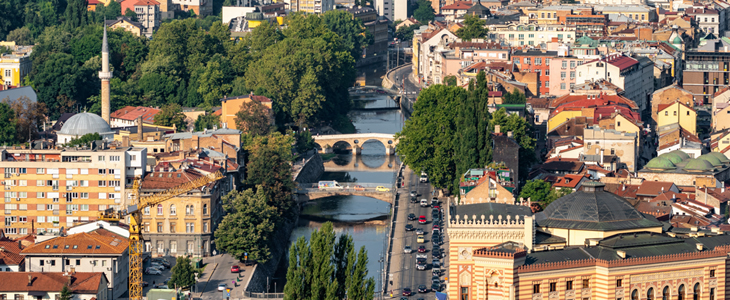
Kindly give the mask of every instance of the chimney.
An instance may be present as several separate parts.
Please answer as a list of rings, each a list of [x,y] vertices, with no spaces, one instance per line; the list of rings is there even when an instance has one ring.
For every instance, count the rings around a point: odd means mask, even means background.
[[[698,251],[703,251],[704,249],[704,245],[701,243],[696,243],[696,247]]]
[[[500,125],[495,125],[494,132],[494,133],[499,134],[500,132],[501,127]]]
[[[512,131],[508,131],[507,134],[508,137],[512,138],[513,136],[513,132]]]
[[[143,125],[142,116],[139,116],[137,120],[137,127],[138,141],[143,141]]]
[[[616,252],[619,257],[623,259],[627,258],[626,257],[626,252],[621,250],[619,250]]]

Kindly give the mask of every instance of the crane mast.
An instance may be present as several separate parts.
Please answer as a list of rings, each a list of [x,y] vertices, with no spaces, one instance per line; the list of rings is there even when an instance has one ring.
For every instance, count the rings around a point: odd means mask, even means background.
[[[116,211],[109,209],[100,213],[99,220],[117,222],[127,216],[130,216],[129,225],[129,258],[130,262],[129,267],[129,298],[132,300],[143,300],[143,270],[142,264],[143,242],[141,226],[142,212],[145,208],[153,206],[194,189],[200,188],[208,184],[224,178],[221,172],[219,171],[201,177],[164,191],[143,197],[140,196],[139,189],[140,179],[135,179],[131,193],[133,202],[136,200],[136,204],[130,205],[125,211]]]

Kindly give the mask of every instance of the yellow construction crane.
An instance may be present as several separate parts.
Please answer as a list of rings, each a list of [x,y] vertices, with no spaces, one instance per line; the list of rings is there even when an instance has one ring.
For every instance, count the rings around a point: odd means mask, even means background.
[[[225,177],[218,171],[156,194],[144,197],[139,197],[139,179],[136,179],[132,189],[133,199],[137,199],[136,204],[128,206],[127,210],[121,211],[116,211],[109,209],[100,213],[99,220],[117,222],[127,216],[130,216],[129,225],[129,288],[129,299],[134,300],[143,300],[143,273],[142,260],[143,246],[142,231],[140,227],[142,217],[141,213],[145,208],[155,206],[160,203],[192,190],[202,187]]]

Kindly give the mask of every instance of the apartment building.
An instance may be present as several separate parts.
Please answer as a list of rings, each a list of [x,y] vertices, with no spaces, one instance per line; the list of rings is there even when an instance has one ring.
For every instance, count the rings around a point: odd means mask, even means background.
[[[184,11],[188,11],[192,10],[196,15],[203,17],[210,15],[213,11],[213,0],[172,0],[172,5],[179,5],[180,9]]]
[[[159,28],[161,20],[160,9],[160,3],[154,0],[139,0],[134,6],[134,10],[137,15],[139,23],[141,23],[144,29],[143,34],[149,38],[150,38],[155,31]]]
[[[15,42],[1,42],[0,46],[4,46],[8,47],[12,50],[11,53],[0,55],[0,79],[2,79],[0,85],[15,86],[21,86],[24,79],[30,72],[32,67],[32,62],[30,56],[31,55],[33,46],[16,46]]]
[[[730,43],[724,37],[723,39],[707,40],[705,44],[693,50],[687,51],[685,55],[684,65],[683,88],[691,92],[694,96],[696,103],[705,104],[710,104],[712,100],[712,95],[718,92],[723,88],[730,84]]]
[[[328,12],[327,11],[335,9],[335,4],[334,0],[285,0],[283,1],[289,5],[289,10],[293,12],[318,13],[317,14]],[[379,7],[376,0],[376,9],[380,13],[383,11],[382,7]],[[198,0],[203,1],[212,2],[212,0]],[[392,1],[385,0],[387,3]],[[392,9],[388,10],[392,12]]]
[[[509,24],[502,24],[490,25],[488,36],[491,39],[499,39],[512,46],[537,46],[543,43],[547,43],[552,41],[556,37],[558,42],[565,43],[572,43],[576,39],[575,27],[570,26],[554,25],[518,24],[511,23]]]
[[[529,50],[525,49],[525,50],[514,52],[512,55],[513,62],[518,69],[522,72],[537,73],[538,79],[538,95],[542,96],[550,94],[550,78],[551,60],[557,56],[557,51],[537,50]]]
[[[136,176],[143,176],[147,160],[145,148],[119,147],[102,144],[89,148],[25,149],[24,147],[4,148],[0,149],[0,169],[4,170],[3,184],[5,199],[3,215],[5,221],[2,228],[7,236],[16,236],[34,233],[58,233],[62,227],[71,227],[76,222],[95,220],[99,212],[108,208],[118,209],[128,204],[126,187],[131,187]]]
[[[577,73],[576,82],[581,83],[601,80],[606,80],[611,83],[624,90],[624,96],[634,101],[639,107],[640,112],[648,108],[648,100],[654,89],[653,62],[644,56],[637,59],[621,54],[612,54],[607,57],[587,62],[581,65],[576,68]]]
[[[713,8],[704,6],[694,6],[686,9],[685,14],[695,19],[698,25],[699,29],[703,31],[705,34],[712,33],[716,35],[720,35],[723,33],[725,25],[725,20],[720,17],[719,11]]]

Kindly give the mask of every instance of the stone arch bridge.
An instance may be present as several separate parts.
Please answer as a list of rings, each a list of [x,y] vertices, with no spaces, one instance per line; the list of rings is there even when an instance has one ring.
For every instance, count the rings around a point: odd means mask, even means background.
[[[294,191],[297,195],[298,201],[305,202],[333,196],[346,196],[350,195],[370,197],[393,204],[394,196],[395,196],[396,190],[392,184],[378,183],[360,183],[355,182],[351,183],[340,183],[344,187],[340,189],[318,189],[315,182],[311,187],[306,186],[309,184],[300,184],[298,188]],[[377,190],[378,185],[384,187],[388,190]]]
[[[371,133],[357,133],[355,134],[348,134],[326,135],[313,136],[314,141],[319,147],[321,153],[328,153],[332,151],[332,147],[337,143],[345,142],[352,148],[353,155],[361,154],[362,146],[365,142],[374,140],[384,144],[386,151],[386,155],[391,155],[395,154],[395,148],[398,143],[393,134]]]

